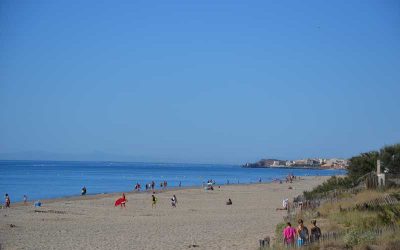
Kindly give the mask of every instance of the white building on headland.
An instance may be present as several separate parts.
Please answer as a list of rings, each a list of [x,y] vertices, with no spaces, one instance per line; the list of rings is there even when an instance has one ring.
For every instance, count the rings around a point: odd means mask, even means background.
[[[286,161],[276,160],[275,160],[272,165],[273,166],[285,166],[286,165]]]
[[[333,159],[318,158],[312,159],[314,158],[306,158],[308,159],[292,160],[288,160],[285,165],[288,167],[296,166],[313,167],[329,168],[342,169],[347,168],[348,164],[348,160],[342,159],[333,158]]]

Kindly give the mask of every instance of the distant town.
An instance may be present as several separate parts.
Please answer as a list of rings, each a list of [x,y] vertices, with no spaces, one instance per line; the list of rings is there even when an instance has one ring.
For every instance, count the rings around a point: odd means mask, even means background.
[[[348,160],[335,158],[329,159],[324,159],[320,158],[316,159],[308,158],[307,159],[295,160],[289,160],[267,159],[263,159],[257,162],[253,163],[247,163],[242,166],[248,168],[267,168],[271,167],[282,168],[305,168],[328,169],[346,169],[348,165]]]

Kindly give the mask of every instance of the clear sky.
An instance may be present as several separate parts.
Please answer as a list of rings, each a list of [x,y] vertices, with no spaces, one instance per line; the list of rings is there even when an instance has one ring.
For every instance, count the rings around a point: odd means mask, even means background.
[[[400,142],[400,0],[322,1],[219,1],[213,0],[183,1],[28,1],[0,0],[0,153],[31,152],[42,151],[68,155],[91,155],[94,161],[101,154],[114,155],[111,160],[119,160],[118,155],[130,156],[133,160],[183,162],[240,163],[271,157],[290,159],[308,157],[348,157],[361,152],[377,149],[384,145]],[[20,158],[28,157],[21,153]]]

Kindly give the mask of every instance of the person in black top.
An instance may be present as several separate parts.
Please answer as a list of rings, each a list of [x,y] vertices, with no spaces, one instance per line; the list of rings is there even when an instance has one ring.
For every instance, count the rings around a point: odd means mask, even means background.
[[[321,230],[316,224],[316,220],[313,220],[311,221],[312,225],[310,231],[310,242],[314,242],[319,241],[319,239],[321,235]]]

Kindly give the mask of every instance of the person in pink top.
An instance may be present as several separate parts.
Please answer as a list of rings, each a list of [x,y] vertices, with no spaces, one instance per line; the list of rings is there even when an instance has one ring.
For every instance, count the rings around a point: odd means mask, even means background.
[[[295,241],[296,230],[292,227],[290,222],[288,222],[286,227],[284,228],[283,233],[284,240],[284,244],[289,245],[293,245]]]

